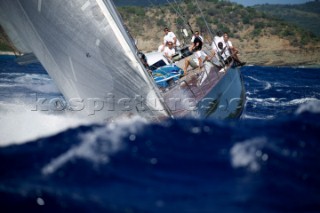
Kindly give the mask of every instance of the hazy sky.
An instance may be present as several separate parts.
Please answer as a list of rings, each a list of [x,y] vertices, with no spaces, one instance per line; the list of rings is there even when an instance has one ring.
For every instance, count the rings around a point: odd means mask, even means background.
[[[265,3],[272,4],[300,4],[308,2],[313,0],[230,0],[233,2],[237,2],[235,3],[241,4],[245,6],[250,6],[258,4],[267,4]]]
[[[258,4],[267,4],[265,3],[274,4],[301,4],[305,3],[309,1],[314,1],[312,0],[230,0],[231,2],[235,2],[239,4],[241,4],[245,6],[250,6]],[[151,2],[156,5],[168,3],[168,1],[169,0],[113,0],[117,6],[133,5],[137,5],[142,6],[150,5],[150,1]],[[171,0],[169,2],[173,2],[173,4],[176,0]],[[183,0],[178,0],[176,1],[181,1]]]

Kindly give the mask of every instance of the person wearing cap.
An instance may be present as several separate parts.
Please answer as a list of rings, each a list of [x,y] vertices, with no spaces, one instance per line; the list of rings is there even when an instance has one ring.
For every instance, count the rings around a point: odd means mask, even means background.
[[[173,47],[175,48],[180,46],[180,42],[179,41],[176,37],[176,35],[167,28],[165,28],[164,31],[165,34],[163,39],[163,43],[159,46],[158,51],[159,52],[163,52],[165,47],[168,45],[168,42],[172,42],[173,43]]]

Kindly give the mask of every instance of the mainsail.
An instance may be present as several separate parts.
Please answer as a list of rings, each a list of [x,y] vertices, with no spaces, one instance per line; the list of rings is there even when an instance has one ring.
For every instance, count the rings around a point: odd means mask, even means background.
[[[0,0],[0,23],[16,47],[23,53],[33,53],[38,59],[55,82],[67,101],[77,105],[74,109],[79,111],[83,109],[86,113],[95,119],[100,120],[125,114],[138,114],[150,119],[166,116],[170,114],[163,103],[156,87],[149,77],[135,53],[136,49],[126,31],[112,2],[107,0]],[[79,107],[80,102],[83,107]]]

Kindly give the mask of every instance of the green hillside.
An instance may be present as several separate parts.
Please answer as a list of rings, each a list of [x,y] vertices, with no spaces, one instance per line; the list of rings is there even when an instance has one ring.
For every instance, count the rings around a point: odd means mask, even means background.
[[[10,45],[9,40],[1,26],[0,27],[0,51],[13,51],[13,50]]]
[[[319,0],[311,2],[299,5],[271,5],[267,4],[254,6],[255,9],[273,17],[287,22],[293,24],[297,25],[305,30],[310,31],[320,37],[320,4]]]
[[[235,47],[240,50],[240,57],[249,63],[253,64],[270,65],[308,65],[320,64],[320,38],[319,34],[313,33],[309,30],[319,30],[319,3],[318,1],[300,5],[263,5],[252,7],[245,7],[236,3],[232,3],[227,0],[189,0],[177,1],[169,0],[170,4],[162,5],[154,5],[141,7],[133,6],[117,7],[129,32],[137,42],[137,47],[142,51],[148,52],[157,49],[163,38],[163,31],[164,27],[169,27],[177,36],[180,41],[186,45],[190,44],[190,38],[185,38],[181,32],[182,29],[188,29],[190,34],[190,27],[193,31],[199,30],[207,42],[211,42],[212,36],[218,31],[228,32]],[[0,28],[0,50],[11,50],[10,46],[4,34]],[[271,13],[280,14],[295,21],[288,21],[277,16]],[[204,12],[205,22],[200,11]],[[301,27],[297,24],[299,19]],[[156,0],[149,0],[153,2]]]
[[[198,0],[199,5],[202,10],[211,32],[216,32],[219,30],[228,32],[230,36],[241,41],[246,40],[254,40],[261,36],[275,35],[288,40],[292,46],[303,46],[319,41],[319,37],[307,30],[290,23],[283,21],[253,7],[247,7],[227,1],[211,0]],[[141,36],[147,39],[149,38],[148,30],[160,32],[167,26],[178,33],[180,28],[188,28],[186,22],[189,22],[194,29],[200,30],[204,33],[208,32],[206,25],[201,16],[195,1],[189,0],[185,0],[182,4],[177,4],[172,1],[173,3],[158,7],[137,7],[133,6],[127,7],[119,7],[120,13],[133,36],[137,37]],[[304,12],[310,16],[314,15],[314,13],[308,12]],[[151,30],[155,28],[158,30]]]

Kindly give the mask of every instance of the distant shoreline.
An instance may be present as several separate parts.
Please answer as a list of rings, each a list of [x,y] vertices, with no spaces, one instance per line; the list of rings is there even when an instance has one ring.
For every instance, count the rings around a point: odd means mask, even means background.
[[[14,52],[10,51],[0,51],[0,55],[14,55],[12,56],[16,55]]]
[[[320,68],[320,64],[312,64],[302,65],[301,63],[299,64],[289,64],[291,63],[285,64],[264,64],[258,63],[256,64],[249,64],[252,66],[262,66],[279,67],[290,67],[307,68]],[[0,56],[12,56],[19,55],[19,52],[18,54],[12,51],[0,51]]]

